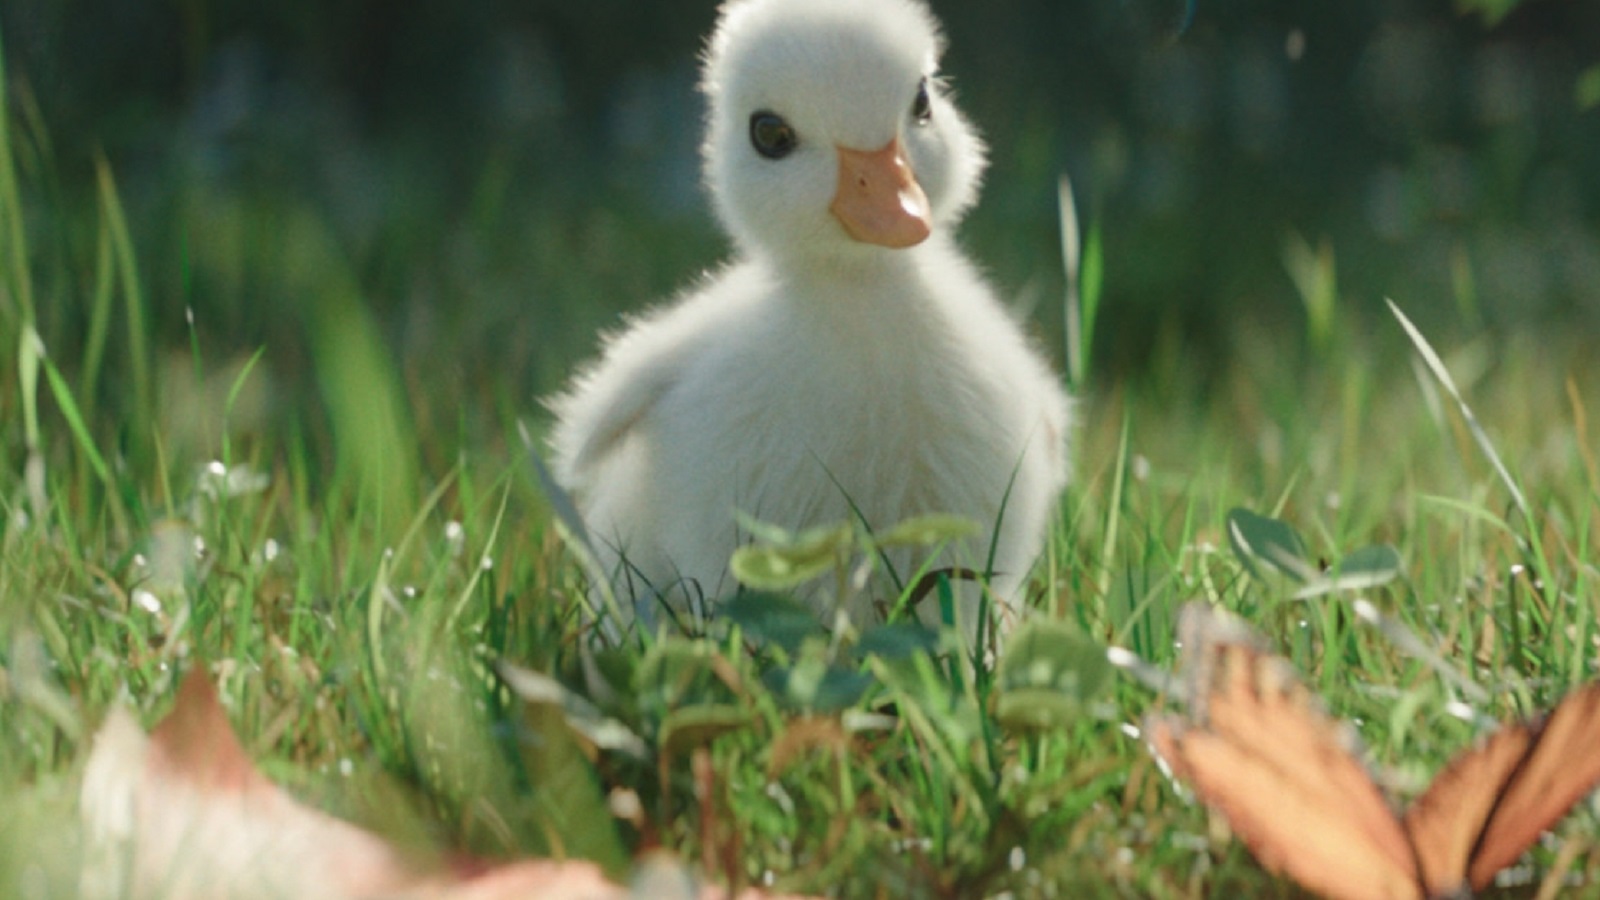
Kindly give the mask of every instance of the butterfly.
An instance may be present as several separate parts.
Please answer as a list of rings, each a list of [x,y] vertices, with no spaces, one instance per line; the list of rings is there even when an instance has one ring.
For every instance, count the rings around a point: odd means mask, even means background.
[[[1430,900],[1467,896],[1482,890],[1600,781],[1600,684],[1589,684],[1569,694],[1542,718],[1504,725],[1487,739],[1451,760],[1421,795],[1399,816],[1366,769],[1353,728],[1331,717],[1285,659],[1275,655],[1241,622],[1197,603],[1182,611],[1179,621],[1190,695],[1188,717],[1155,716],[1145,721],[1145,737],[1176,778],[1188,783],[1203,802],[1221,813],[1262,865],[1334,900]]]

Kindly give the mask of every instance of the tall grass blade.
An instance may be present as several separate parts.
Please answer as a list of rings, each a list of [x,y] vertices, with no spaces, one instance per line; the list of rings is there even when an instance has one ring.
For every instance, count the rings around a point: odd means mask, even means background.
[[[1487,434],[1462,396],[1441,359],[1431,345],[1409,319],[1391,299],[1384,298],[1391,312],[1397,319],[1432,374],[1455,402],[1477,444],[1511,494],[1516,505],[1526,520],[1532,521],[1531,510],[1520,488],[1492,444]]]
[[[472,598],[484,574],[492,565],[492,552],[498,541],[508,506],[511,492],[509,480],[503,491],[499,505],[483,547],[483,554],[478,565],[473,568],[473,573],[462,587],[457,600],[445,620],[447,629],[453,630]]]
[[[1105,529],[1100,554],[1100,566],[1096,584],[1097,596],[1103,600],[1109,595],[1112,572],[1112,562],[1116,553],[1125,484],[1128,465],[1128,452],[1131,424],[1131,411],[1125,411],[1119,441],[1112,486],[1108,501]]]
[[[1058,213],[1060,221],[1061,247],[1066,286],[1064,299],[1065,345],[1069,381],[1074,390],[1081,390],[1086,382],[1091,360],[1092,340],[1103,280],[1103,259],[1099,227],[1092,227],[1085,239],[1081,233],[1074,193],[1069,176],[1063,174],[1058,181]]]
[[[255,351],[240,370],[230,387],[224,403],[224,426],[221,430],[221,451],[224,464],[231,467],[233,463],[231,441],[231,430],[227,425],[236,407],[238,398],[251,373],[264,356],[267,349],[263,346]]]
[[[39,371],[44,349],[38,336],[31,326],[24,329],[18,347],[18,372],[24,423],[24,435],[27,454],[24,472],[25,489],[34,515],[41,518],[45,513],[47,504],[45,464],[41,450],[41,431],[39,426],[37,390]]]
[[[357,277],[338,249],[338,241],[321,219],[308,209],[293,209],[285,216],[281,264],[288,276],[284,288],[300,298],[309,320],[314,365],[333,428],[337,471],[353,480],[359,495],[372,504],[379,521],[407,514],[415,505],[421,468],[419,441],[410,417],[407,395],[377,322],[368,309]]]
[[[5,238],[8,276],[5,286],[15,305],[12,317],[19,330],[13,334],[21,334],[20,327],[31,327],[36,320],[27,239],[23,224],[21,202],[11,144],[8,71],[3,48],[3,39],[0,39],[0,232]]]
[[[97,229],[96,256],[93,291],[91,295],[90,316],[81,365],[79,382],[84,392],[84,410],[92,419],[95,408],[96,386],[99,380],[113,307],[115,276],[111,232],[103,216]]]
[[[1338,296],[1336,269],[1331,245],[1324,239],[1315,248],[1301,235],[1291,232],[1285,243],[1282,257],[1284,266],[1294,284],[1306,311],[1308,344],[1319,354],[1326,355],[1332,341],[1335,312]]]
[[[115,270],[123,291],[127,320],[128,353],[134,391],[134,412],[152,422],[155,413],[151,377],[151,359],[148,344],[148,328],[145,318],[145,306],[132,242],[113,174],[104,155],[97,155],[95,165],[103,221],[107,229],[115,261]]]
[[[57,405],[79,445],[90,466],[104,485],[110,497],[116,495],[116,486],[109,467],[96,446],[89,428],[65,379],[43,350],[42,343],[31,329],[27,334],[38,351],[38,363],[42,366]]]

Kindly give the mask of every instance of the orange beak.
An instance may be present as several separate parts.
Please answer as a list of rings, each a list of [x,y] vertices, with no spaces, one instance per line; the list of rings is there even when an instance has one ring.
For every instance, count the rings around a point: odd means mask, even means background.
[[[836,192],[829,208],[850,236],[857,241],[898,249],[917,245],[929,236],[931,212],[927,197],[916,180],[899,139],[895,138],[878,151],[864,151],[838,147],[839,171]]]

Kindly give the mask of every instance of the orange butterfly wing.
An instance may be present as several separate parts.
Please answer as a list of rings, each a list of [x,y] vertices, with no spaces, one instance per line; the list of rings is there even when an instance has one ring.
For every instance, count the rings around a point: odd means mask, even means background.
[[[1221,812],[1235,832],[1267,869],[1289,876],[1307,888],[1334,900],[1421,900],[1421,891],[1410,869],[1410,857],[1397,858],[1390,841],[1403,839],[1397,822],[1391,819],[1392,833],[1377,838],[1320,796],[1324,788],[1301,772],[1282,772],[1271,767],[1247,750],[1213,733],[1189,728],[1171,719],[1156,719],[1146,723],[1146,733],[1159,754],[1207,805]],[[1352,758],[1346,763],[1360,768]]]
[[[1205,803],[1221,811],[1252,852],[1269,868],[1289,875],[1311,890],[1341,900],[1454,896],[1484,888],[1600,781],[1600,684],[1591,684],[1568,695],[1543,720],[1505,727],[1478,746],[1455,757],[1399,821],[1360,761],[1352,734],[1328,715],[1283,659],[1268,652],[1249,629],[1230,617],[1197,604],[1185,608],[1180,624],[1189,684],[1189,720],[1167,717],[1148,719],[1145,734],[1176,777],[1188,782]]]
[[[1502,792],[1534,742],[1532,733],[1526,726],[1504,727],[1479,746],[1458,755],[1436,775],[1428,789],[1412,803],[1404,819],[1427,888],[1431,896],[1448,896],[1459,891],[1467,883],[1469,863],[1480,836]]]
[[[1268,868],[1288,874],[1306,887],[1335,899],[1421,898],[1415,859],[1401,824],[1353,751],[1352,735],[1324,712],[1285,661],[1260,648],[1254,638],[1230,620],[1202,607],[1185,608],[1183,630],[1190,676],[1191,724],[1169,718],[1152,719],[1145,727],[1153,747],[1207,804],[1221,811],[1244,842]]]
[[[1533,726],[1535,745],[1516,772],[1493,812],[1473,854],[1468,874],[1474,889],[1489,885],[1498,871],[1519,857],[1538,835],[1552,826],[1600,782],[1600,685],[1590,684],[1566,696],[1540,725]]]

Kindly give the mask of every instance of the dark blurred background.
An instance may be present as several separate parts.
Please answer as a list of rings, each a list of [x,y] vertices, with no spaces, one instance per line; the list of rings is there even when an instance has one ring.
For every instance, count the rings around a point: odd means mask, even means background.
[[[492,390],[528,407],[593,349],[596,330],[682,286],[726,251],[698,184],[696,58],[715,11],[709,0],[418,3],[369,0],[4,0],[0,15],[24,191],[51,340],[70,354],[95,251],[94,155],[108,159],[126,206],[158,341],[184,348],[191,311],[200,345],[222,355],[267,346],[279,379],[294,383],[321,302],[296,271],[289,233],[309,222],[354,276],[363,302],[410,377],[459,391]],[[1103,228],[1107,285],[1094,365],[1097,380],[1136,378],[1157,354],[1182,354],[1202,370],[1230,357],[1243,339],[1302,340],[1304,310],[1282,260],[1291,235],[1331,248],[1344,316],[1373,321],[1383,295],[1402,300],[1426,328],[1598,328],[1600,313],[1600,4],[1588,0],[1199,0],[1006,0],[966,4],[934,0],[952,43],[945,67],[994,152],[984,200],[963,230],[966,244],[1058,347],[1062,277],[1055,200],[1058,174],[1070,173],[1087,220]]]

